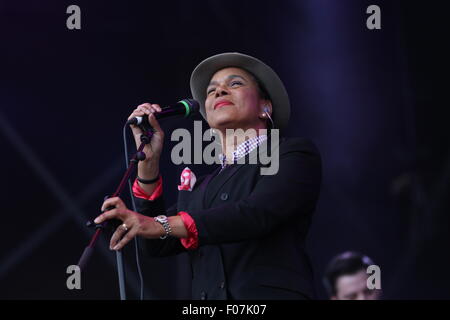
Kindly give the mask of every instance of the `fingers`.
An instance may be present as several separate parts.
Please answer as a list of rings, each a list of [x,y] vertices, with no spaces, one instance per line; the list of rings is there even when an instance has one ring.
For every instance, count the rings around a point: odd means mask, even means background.
[[[112,250],[117,244],[120,240],[129,230],[130,226],[126,224],[121,224],[116,230],[112,236],[110,240],[110,249]],[[127,226],[127,228],[124,227]]]
[[[128,120],[129,120],[135,117],[142,117],[147,116],[150,124],[154,132],[153,133],[161,139],[163,138],[164,134],[154,114],[162,111],[162,108],[157,104],[144,103],[136,107],[132,114],[129,116]],[[137,125],[130,125],[135,135],[137,144],[140,144],[140,135],[143,133]]]
[[[132,227],[127,231],[121,226],[123,225],[119,226],[111,239],[110,244],[110,248],[113,250],[120,250],[137,235],[137,227]]]
[[[139,218],[139,214],[129,210],[127,208],[123,202],[119,197],[113,197],[115,198],[110,198],[104,201],[101,208],[101,211],[108,210],[97,217],[94,221],[97,225],[105,221],[112,219],[117,219],[123,221],[123,222],[115,231],[110,241],[110,248],[113,250],[118,250],[122,249],[125,245],[137,235],[140,228]],[[109,211],[108,209],[109,207],[115,207]]]
[[[159,104],[155,104],[145,103],[140,105],[135,109],[143,111],[144,113],[149,114],[152,112],[161,112],[162,110]]]
[[[160,112],[162,111],[161,107],[157,104],[143,103],[145,104],[142,104],[137,107],[136,108],[129,117],[128,119],[132,119],[134,117],[139,116],[150,115],[151,113]]]
[[[158,121],[157,121],[155,116],[154,113],[151,113],[148,118],[150,124],[153,129],[154,133],[159,132],[163,132],[160,126]]]
[[[118,209],[114,208],[114,209],[107,211],[104,213],[98,216],[94,221],[94,223],[99,224],[103,223],[105,221],[113,219],[120,219],[121,221],[121,215]]]
[[[97,217],[94,221],[94,223],[99,224],[107,220],[113,219],[117,219],[124,220],[125,216],[128,211],[125,205],[122,200],[118,197],[113,197],[115,198],[110,198],[103,202],[101,209],[103,213]],[[106,210],[111,207],[113,207],[114,208],[110,210]]]
[[[113,207],[120,208],[125,206],[125,205],[122,200],[118,197],[112,197],[114,198],[109,198],[103,202],[101,209],[102,212],[106,210],[106,208],[113,206]]]
[[[154,131],[162,131],[158,122],[154,114],[162,111],[161,107],[157,104],[156,104],[145,103],[138,106],[137,109],[147,115],[148,115],[149,122],[152,127]]]

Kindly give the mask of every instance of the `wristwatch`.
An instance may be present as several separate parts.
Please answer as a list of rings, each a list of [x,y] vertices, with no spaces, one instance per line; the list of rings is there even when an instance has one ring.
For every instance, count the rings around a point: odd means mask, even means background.
[[[166,233],[165,235],[161,236],[160,235],[160,239],[165,239],[170,235],[172,230],[168,221],[168,217],[164,215],[160,215],[155,217],[154,216],[154,220],[162,225]]]

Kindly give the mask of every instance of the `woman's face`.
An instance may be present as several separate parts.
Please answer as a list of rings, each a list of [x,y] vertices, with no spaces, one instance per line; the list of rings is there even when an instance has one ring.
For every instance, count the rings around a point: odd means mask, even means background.
[[[270,102],[263,100],[260,96],[258,86],[253,77],[243,69],[231,67],[220,70],[214,74],[207,89],[207,97],[205,102],[205,106],[208,124],[211,128],[222,129],[236,129],[240,128],[244,130],[251,128],[264,128],[266,119],[262,117],[263,111],[263,107],[268,104],[271,108]]]

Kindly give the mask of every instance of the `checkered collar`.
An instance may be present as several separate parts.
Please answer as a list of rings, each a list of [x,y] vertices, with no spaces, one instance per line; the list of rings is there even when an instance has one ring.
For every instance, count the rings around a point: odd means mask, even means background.
[[[267,135],[260,135],[249,139],[245,141],[238,145],[235,151],[233,152],[231,161],[229,163],[224,154],[219,154],[219,161],[220,159],[222,170],[227,164],[231,163],[234,163],[241,158],[247,155],[256,148],[263,142],[267,139]]]

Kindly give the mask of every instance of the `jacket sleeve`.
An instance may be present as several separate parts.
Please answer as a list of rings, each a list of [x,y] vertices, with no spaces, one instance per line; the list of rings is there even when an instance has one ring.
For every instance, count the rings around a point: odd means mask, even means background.
[[[159,239],[147,239],[141,238],[141,248],[147,255],[158,257],[168,256],[178,254],[186,251],[178,238],[173,237],[169,237],[163,240]],[[139,213],[150,217],[154,217],[158,215],[163,215],[172,216],[177,214],[177,205],[175,204],[166,210],[163,196],[162,195],[153,201],[151,201],[135,197],[136,204]]]
[[[278,227],[283,224],[294,222],[301,215],[310,215],[314,210],[319,194],[321,179],[321,162],[319,154],[316,148],[309,140],[296,138],[288,140],[280,145],[279,156],[279,171],[274,175],[260,175],[252,192],[242,200],[212,208],[189,213],[194,220],[198,231],[199,246],[248,240],[268,235]]]

